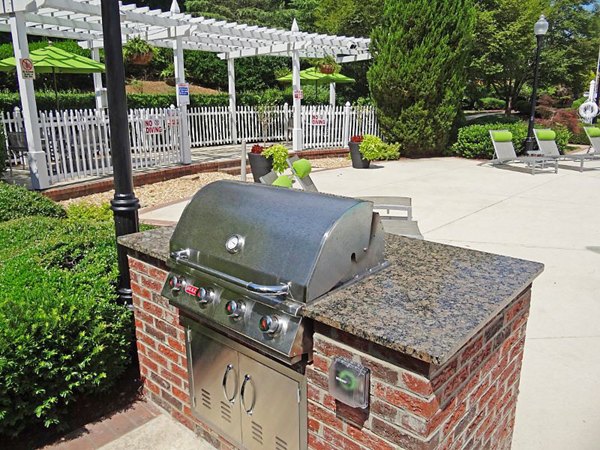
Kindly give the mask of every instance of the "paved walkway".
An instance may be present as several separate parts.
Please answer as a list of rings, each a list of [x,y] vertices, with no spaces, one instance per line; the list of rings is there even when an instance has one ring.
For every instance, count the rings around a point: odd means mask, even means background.
[[[513,446],[514,450],[598,450],[600,446],[600,294],[600,211],[599,204],[600,182],[600,161],[585,165],[598,168],[579,173],[575,164],[560,163],[558,174],[548,173],[532,175],[524,169],[481,166],[479,162],[454,158],[432,159],[379,163],[369,170],[340,169],[320,171],[311,175],[321,191],[350,196],[369,195],[400,195],[413,197],[414,215],[425,238],[429,240],[543,262],[546,270],[534,283],[531,314],[529,322]],[[176,221],[185,203],[181,203],[151,212],[154,219]]]

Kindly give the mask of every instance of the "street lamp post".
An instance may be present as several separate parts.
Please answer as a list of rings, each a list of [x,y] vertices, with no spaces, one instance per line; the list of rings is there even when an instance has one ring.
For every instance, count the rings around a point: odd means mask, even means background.
[[[525,150],[528,152],[533,150],[534,139],[533,132],[535,117],[535,112],[537,96],[537,89],[539,73],[539,64],[540,56],[544,35],[547,33],[549,25],[544,15],[541,15],[539,20],[534,24],[534,31],[537,41],[536,55],[534,69],[534,79],[531,100],[531,110],[529,120],[527,137],[525,143]]]

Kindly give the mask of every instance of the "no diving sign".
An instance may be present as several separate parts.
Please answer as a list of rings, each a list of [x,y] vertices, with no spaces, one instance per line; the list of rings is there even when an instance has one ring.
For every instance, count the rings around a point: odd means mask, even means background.
[[[29,58],[21,58],[20,61],[20,65],[23,79],[35,79],[35,72],[33,63],[31,59]]]

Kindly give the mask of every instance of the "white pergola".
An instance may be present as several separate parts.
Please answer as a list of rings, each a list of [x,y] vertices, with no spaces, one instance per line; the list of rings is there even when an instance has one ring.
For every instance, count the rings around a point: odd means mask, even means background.
[[[235,59],[263,55],[292,57],[293,89],[295,93],[301,92],[300,73],[300,57],[319,58],[332,55],[340,64],[370,59],[369,39],[301,32],[295,20],[290,31],[235,23],[193,16],[180,12],[177,0],[173,0],[170,11],[155,10],[134,5],[120,5],[122,41],[126,42],[135,37],[139,37],[157,47],[172,48],[174,53],[175,76],[177,83],[185,83],[183,50],[195,50],[217,53],[220,59],[227,60],[231,125],[235,137],[236,124]],[[0,6],[0,31],[11,32],[16,60],[29,57],[27,35],[77,40],[82,47],[91,49],[93,58],[99,61],[99,48],[103,48],[101,0],[5,0]],[[32,79],[23,79],[21,67],[17,63],[17,70],[26,133],[28,140],[29,160],[34,188],[41,189],[49,186],[45,157],[40,141],[40,132],[37,126],[37,110]],[[294,95],[293,150],[302,150],[301,107],[301,95]],[[182,161],[190,164],[191,158],[187,126],[187,120],[183,120]],[[94,77],[97,105],[101,108],[102,78],[97,73]],[[186,105],[180,104],[183,116],[186,117]],[[335,86],[330,86],[330,95],[335,96]]]

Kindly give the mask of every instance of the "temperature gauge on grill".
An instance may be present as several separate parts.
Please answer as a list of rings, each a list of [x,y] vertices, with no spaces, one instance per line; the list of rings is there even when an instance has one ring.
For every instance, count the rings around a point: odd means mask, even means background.
[[[245,304],[241,301],[231,300],[226,303],[225,307],[227,315],[234,320],[240,319],[243,315],[246,309]]]

